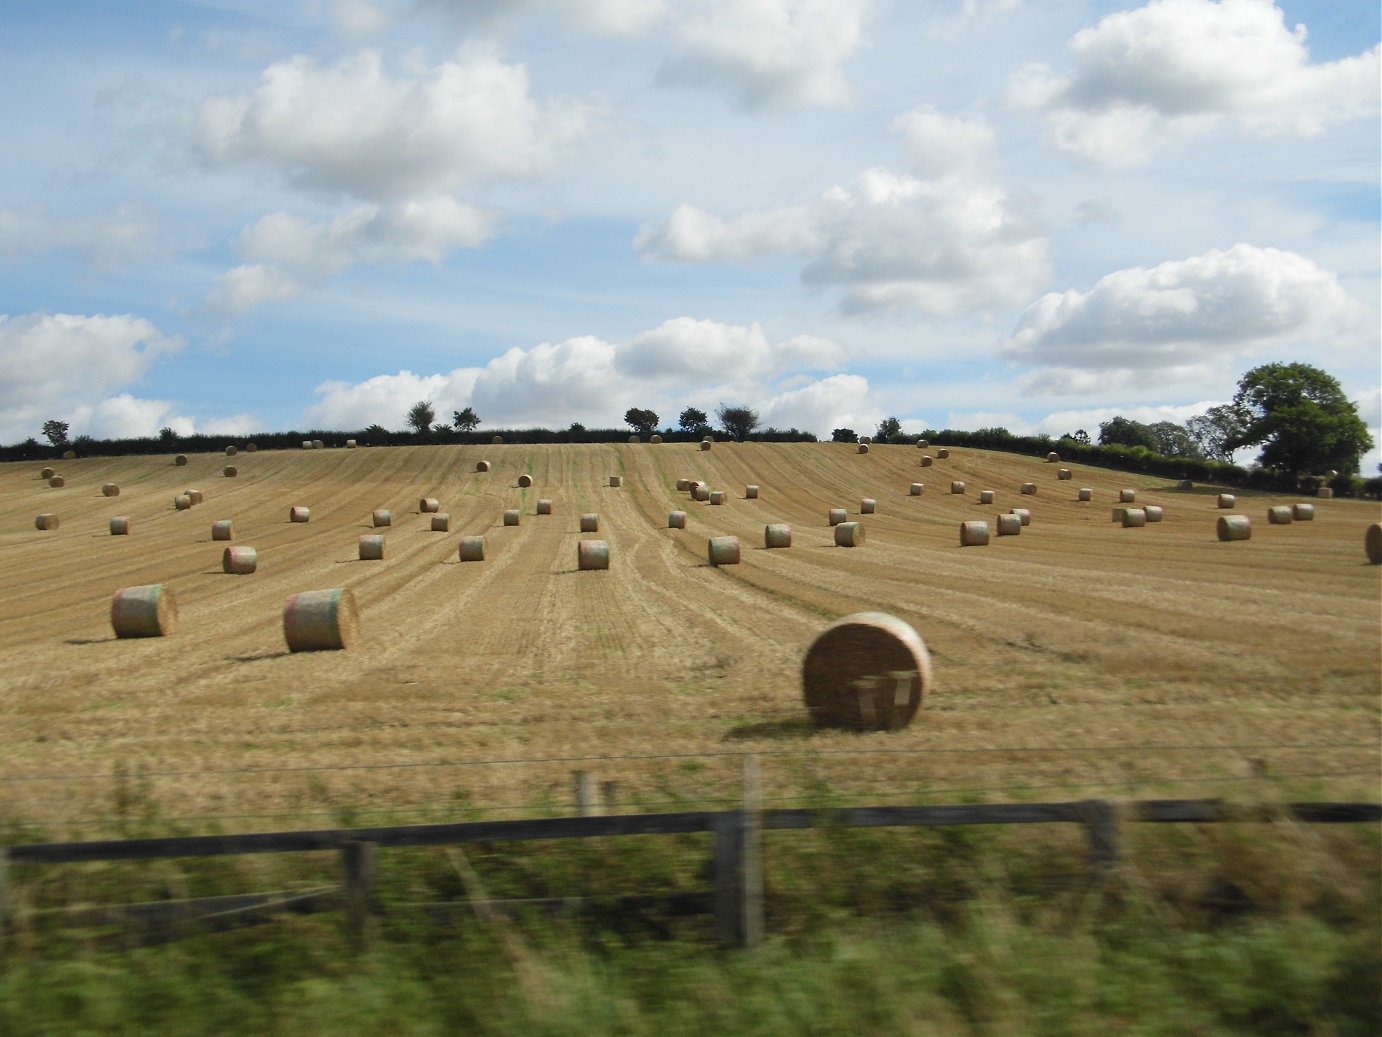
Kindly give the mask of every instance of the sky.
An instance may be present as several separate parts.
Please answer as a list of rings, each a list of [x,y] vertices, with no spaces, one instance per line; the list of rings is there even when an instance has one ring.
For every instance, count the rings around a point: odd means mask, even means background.
[[[1336,376],[1382,443],[1379,4],[1370,0],[661,0],[4,0],[0,23],[0,443],[36,437],[49,417],[93,437],[321,429],[402,428],[412,403],[431,400],[441,422],[469,405],[488,427],[619,427],[628,407],[653,409],[667,428],[687,406],[749,405],[777,429],[872,431],[888,415],[910,430],[996,426],[1057,436],[1113,417],[1181,421],[1232,398],[1239,377],[1259,363],[1305,361]]]

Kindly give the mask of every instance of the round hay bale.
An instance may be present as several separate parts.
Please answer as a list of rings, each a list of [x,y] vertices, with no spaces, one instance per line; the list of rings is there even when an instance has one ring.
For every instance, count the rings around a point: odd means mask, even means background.
[[[485,556],[485,537],[473,535],[462,537],[459,543],[459,561],[464,562],[474,562],[483,561]]]
[[[186,494],[181,494],[174,497],[174,504],[175,510],[189,510],[193,505],[192,499]]]
[[[951,486],[951,495],[960,495],[966,492],[966,484],[962,481],[952,481]]]
[[[1154,523],[1161,522],[1163,518],[1163,507],[1154,505],[1147,505],[1142,509],[1145,513],[1147,523]]]
[[[872,443],[872,437],[867,435],[859,437],[858,442],[862,445],[868,445]]]
[[[485,460],[481,460],[477,462],[475,469],[477,473],[485,473],[490,471],[491,465],[489,461]]]
[[[204,496],[200,490],[194,489],[188,489],[183,492],[190,498],[194,506],[202,503],[204,499]]]
[[[713,434],[708,435],[704,436],[702,441],[708,443],[714,444],[716,440]]]
[[[1060,468],[1058,471],[1058,480],[1067,481],[1073,479],[1073,472],[1067,468]]]
[[[383,560],[385,551],[385,536],[377,534],[368,534],[359,536],[358,547],[358,554],[359,560]]]
[[[237,575],[253,574],[257,568],[258,556],[256,548],[245,546],[233,546],[225,549],[222,555],[222,563],[223,573]]]
[[[847,510],[842,508],[829,509],[828,516],[829,525],[833,527],[839,525],[847,520]]]
[[[923,438],[917,439],[916,446],[920,449],[929,449],[929,441]]]
[[[987,522],[978,520],[969,520],[960,523],[960,546],[983,546],[989,544],[989,527]]]
[[[640,443],[640,439],[638,435],[630,435],[628,442],[631,444],[636,444]]]
[[[1382,564],[1382,524],[1373,523],[1366,530],[1364,540],[1365,554],[1370,564],[1377,565]]]
[[[1046,456],[1046,463],[1059,463],[1061,459],[1059,453],[1055,452],[1049,452]]]
[[[347,439],[345,442],[345,447],[348,449],[357,449],[357,441],[354,439]]]
[[[375,528],[392,526],[392,518],[391,511],[387,509],[376,509],[372,511],[371,518],[372,524]]]
[[[609,476],[608,483],[610,488],[618,488],[622,487],[623,481],[623,477],[618,475]]]
[[[517,484],[519,488],[530,488],[534,484],[531,475],[525,473],[518,477]]]
[[[248,453],[252,453],[257,452],[257,444],[254,442],[248,442],[245,447],[245,451]]]
[[[741,556],[741,546],[738,536],[719,536],[708,539],[708,559],[711,566],[739,564]]]
[[[709,502],[711,492],[708,484],[702,481],[696,481],[691,488],[691,496],[693,500],[700,502]]]
[[[699,444],[699,449],[702,451],[709,451],[712,447],[712,440],[706,439]]]
[[[1093,492],[1092,488],[1086,487],[1082,487],[1077,492],[1077,500],[1084,502],[1092,501],[1092,496]]]
[[[312,448],[315,450],[323,450],[327,447],[323,440],[318,439],[312,441]]]
[[[111,605],[111,622],[117,638],[129,638],[167,636],[173,632],[177,623],[177,608],[174,596],[160,584],[122,588],[116,591]]]
[[[214,541],[228,541],[234,539],[233,530],[233,522],[229,519],[213,521],[211,528],[211,539]]]
[[[1291,506],[1281,505],[1269,507],[1267,512],[1269,524],[1274,524],[1278,525],[1291,524],[1294,518]]]
[[[349,649],[359,640],[359,618],[354,596],[347,587],[293,594],[287,600],[283,618],[285,639],[291,652]]]
[[[225,455],[232,458],[238,454],[238,448],[233,445],[230,445],[225,448]]]
[[[685,511],[675,510],[668,513],[668,528],[686,529],[687,515]]]
[[[842,522],[834,527],[834,544],[839,547],[853,547],[862,546],[865,539],[865,533],[863,524],[856,521]]]
[[[1029,526],[1031,523],[1031,518],[1032,514],[1030,509],[1022,508],[1012,508],[1008,513],[1018,518],[1021,526]]]
[[[503,442],[503,438],[498,435],[493,436],[491,441],[492,445],[501,445]]]
[[[1029,482],[1021,484],[1020,492],[1024,495],[1035,495],[1037,492],[1037,487],[1035,483]]]
[[[857,448],[857,452],[860,454],[865,454],[869,453],[870,447],[868,443],[860,442]]]
[[[610,554],[608,541],[602,540],[583,540],[578,542],[578,569],[583,571],[598,570],[607,570],[609,566]]]
[[[535,510],[537,515],[552,515],[553,504],[551,499],[542,498],[537,500]]]
[[[59,518],[57,514],[53,513],[40,513],[35,520],[35,529],[42,531],[47,531],[59,528]]]
[[[238,477],[238,469],[234,466],[228,465],[223,468],[222,473],[223,477],[230,478]]]
[[[178,454],[174,459],[175,466],[186,466],[188,463],[188,459],[186,455],[182,454]]]
[[[929,467],[933,465],[934,459],[928,454],[921,456],[919,464],[920,467]]]
[[[1147,520],[1146,513],[1144,508],[1124,508],[1122,518],[1121,524],[1123,528],[1136,528],[1145,527]]]
[[[104,483],[101,489],[102,495],[106,497],[114,497],[120,495],[120,487],[114,483]]]
[[[755,484],[750,484],[745,486],[745,499],[759,499],[759,486]]]
[[[1192,480],[1188,479],[1182,479],[1177,482],[1176,487],[1177,491],[1190,491],[1194,489],[1194,484]]]
[[[310,508],[303,506],[292,506],[290,509],[289,521],[292,523],[307,523],[310,519]]]
[[[303,450],[310,450],[314,449],[313,442],[312,440],[303,440],[301,444]]]
[[[1116,506],[1111,509],[1111,521],[1117,523],[1122,523],[1124,514],[1128,509],[1126,505],[1122,506]]]
[[[41,469],[40,478],[45,481],[52,478],[56,473],[52,467],[45,467]]]
[[[580,516],[579,523],[579,532],[586,533],[598,532],[599,518],[597,513],[585,513]]]
[[[877,501],[873,498],[862,498],[860,506],[860,514],[875,514]]]
[[[785,523],[775,523],[764,526],[764,543],[766,549],[790,548],[792,540],[792,527]]]
[[[1328,486],[1322,486],[1317,489],[1316,494],[1317,498],[1324,499],[1332,499],[1334,495],[1334,492],[1332,488]]]
[[[430,521],[430,530],[436,532],[449,532],[449,513],[438,513],[432,514]]]
[[[64,460],[71,460],[76,459],[77,455],[74,450],[69,449],[65,451],[62,456]]]
[[[109,529],[110,535],[121,536],[129,534],[130,524],[130,520],[128,516],[114,516],[109,521]]]
[[[653,434],[650,439],[650,444],[655,445],[662,445],[663,440],[661,435]]]
[[[1119,503],[1134,503],[1136,500],[1136,493],[1135,489],[1129,488],[1119,490]]]
[[[1243,515],[1229,515],[1218,518],[1216,528],[1218,540],[1223,541],[1234,541],[1251,539],[1251,520],[1249,516]]]
[[[419,512],[425,514],[438,513],[440,508],[440,504],[437,498],[425,497],[420,499],[419,504]]]
[[[1315,516],[1315,512],[1314,505],[1307,503],[1296,503],[1292,505],[1293,520],[1298,521],[1312,521]]]
[[[949,459],[949,451],[945,448],[939,448],[936,453],[936,457],[939,459]]]
[[[979,494],[979,504],[989,505],[993,504],[996,492],[990,489],[988,490],[981,490]]]
[[[506,527],[519,525],[521,514],[519,509],[507,509],[503,512],[502,523]]]
[[[1218,508],[1223,509],[1233,508],[1236,504],[1236,495],[1227,493],[1220,493],[1217,497],[1216,502]]]
[[[924,483],[911,483],[909,490],[909,495],[914,496],[922,496],[924,492]]]
[[[678,478],[675,485],[677,490],[684,492],[690,489],[691,484],[691,480],[684,478]]]
[[[829,625],[813,642],[803,661],[803,692],[806,709],[815,725],[861,730],[898,730],[908,725],[920,707],[932,681],[929,652],[915,630],[897,617],[876,611],[849,615]]]
[[[997,536],[1006,536],[1019,535],[1022,527],[1022,521],[1019,515],[1009,513],[998,515],[996,519],[995,530]]]
[[[709,498],[709,504],[716,506],[721,506],[725,504],[727,499],[727,495],[726,491],[711,491]]]
[[[49,486],[52,488],[61,488],[65,486],[65,478],[59,475],[53,475],[48,481]]]

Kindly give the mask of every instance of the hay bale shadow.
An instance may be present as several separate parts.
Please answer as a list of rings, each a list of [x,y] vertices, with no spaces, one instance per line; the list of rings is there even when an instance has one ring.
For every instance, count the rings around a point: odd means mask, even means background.
[[[815,734],[818,728],[808,716],[795,718],[739,725],[733,728],[723,736],[722,741],[736,741],[753,739],[798,740],[810,738]]]

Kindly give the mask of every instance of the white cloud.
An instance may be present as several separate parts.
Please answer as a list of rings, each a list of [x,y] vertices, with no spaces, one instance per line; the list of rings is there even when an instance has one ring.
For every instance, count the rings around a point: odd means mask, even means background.
[[[1304,26],[1287,29],[1282,11],[1269,0],[1155,0],[1138,9],[1117,12],[1078,32],[1070,41],[1072,72],[1061,76],[1042,66],[1029,66],[1013,78],[1009,94],[1019,106],[1048,110],[1055,142],[1063,149],[1112,166],[1140,163],[1171,141],[1201,135],[1228,117],[1254,133],[1312,136],[1332,124],[1372,115],[1378,111],[1379,49],[1330,63],[1310,63]]]
[[[567,98],[534,100],[526,67],[503,62],[492,49],[477,46],[464,48],[456,60],[392,76],[378,53],[367,50],[328,66],[302,54],[271,65],[263,73],[258,87],[251,94],[211,98],[201,104],[190,119],[189,146],[193,156],[213,170],[255,164],[277,169],[291,181],[307,187],[333,190],[376,201],[440,194],[490,179],[535,176],[544,173],[587,133],[597,113],[592,105]]]
[[[275,301],[297,296],[305,284],[315,284],[356,264],[394,264],[418,261],[441,263],[453,250],[479,246],[490,236],[490,220],[486,213],[443,194],[380,206],[362,205],[328,222],[313,223],[283,212],[269,214],[241,232],[236,249],[247,262],[221,276],[207,301],[213,309],[237,314],[267,301]]]
[[[80,408],[94,408],[113,391],[141,380],[155,361],[181,348],[180,340],[167,336],[149,321],[129,315],[30,314],[17,316],[0,315],[0,356],[5,360],[0,380],[0,438],[17,440],[36,435],[45,419],[57,418],[74,424]]]
[[[761,325],[738,326],[680,316],[640,334],[615,351],[615,362],[620,371],[629,376],[682,380],[688,378],[709,379],[729,383],[774,376],[793,369],[819,370],[837,367],[845,360],[844,350],[832,341],[811,336],[800,336],[782,344],[770,343]]]
[[[375,423],[391,429],[406,428],[405,416],[413,404],[422,400],[430,400],[435,406],[439,421],[447,421],[453,409],[461,409],[468,403],[476,373],[475,369],[457,369],[446,375],[418,375],[406,369],[391,375],[379,375],[360,383],[329,381],[316,387],[318,401],[305,409],[306,422],[311,427],[346,430],[362,428]]]
[[[759,409],[763,423],[782,429],[795,427],[828,439],[834,428],[848,427],[865,434],[876,427],[883,415],[877,403],[871,399],[869,383],[863,376],[850,374],[838,374],[777,394]]]
[[[166,250],[156,222],[150,214],[138,206],[124,205],[105,215],[85,218],[67,218],[54,215],[42,204],[22,209],[0,209],[0,257],[15,259],[51,251],[70,250],[86,255],[96,264],[104,266],[120,261],[151,258]]]
[[[992,162],[995,142],[992,128],[984,120],[949,117],[928,105],[916,108],[894,120],[893,129],[901,133],[912,170],[922,176],[937,177],[955,174],[968,174],[984,168]]]
[[[1241,244],[1149,268],[1130,268],[1105,275],[1088,293],[1075,290],[1046,294],[1024,312],[1001,350],[1011,360],[1049,369],[1025,381],[1029,389],[1070,393],[1106,392],[1144,381],[1153,371],[1157,380],[1179,382],[1223,373],[1231,362],[1262,346],[1340,333],[1358,319],[1358,306],[1344,291],[1337,278],[1300,254]]]

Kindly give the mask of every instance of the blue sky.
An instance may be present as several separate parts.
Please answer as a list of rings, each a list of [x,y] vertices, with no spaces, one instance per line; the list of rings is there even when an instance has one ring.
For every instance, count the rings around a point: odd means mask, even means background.
[[[410,404],[428,397],[442,416],[472,405],[488,426],[619,425],[628,406],[653,408],[669,426],[683,407],[747,402],[778,428],[870,430],[890,414],[910,429],[996,425],[1057,435],[1113,416],[1181,420],[1230,398],[1240,374],[1261,362],[1303,360],[1335,374],[1379,436],[1379,11],[1376,2],[977,0],[171,0],[126,4],[9,0],[0,14],[0,443],[33,436],[50,416],[94,436],[150,435],[162,427],[226,435],[295,427],[401,427]]]

